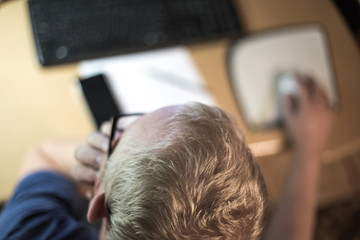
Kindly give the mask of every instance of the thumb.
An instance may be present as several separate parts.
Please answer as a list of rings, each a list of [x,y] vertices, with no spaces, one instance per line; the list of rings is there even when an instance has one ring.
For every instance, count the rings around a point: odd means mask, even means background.
[[[296,114],[298,113],[299,109],[299,100],[296,96],[289,94],[284,96],[283,97],[283,102],[282,106],[284,114],[285,120],[288,121]]]

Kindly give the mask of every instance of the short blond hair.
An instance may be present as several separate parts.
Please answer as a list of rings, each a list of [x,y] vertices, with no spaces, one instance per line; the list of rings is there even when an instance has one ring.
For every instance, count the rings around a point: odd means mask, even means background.
[[[266,189],[262,175],[249,150],[245,143],[241,132],[234,122],[222,110],[197,103],[182,106],[169,120],[166,129],[162,134],[160,142],[147,149],[138,149],[135,143],[120,154],[114,155],[107,164],[104,177],[105,185],[106,203],[111,211],[110,220],[107,227],[107,239],[255,239],[259,238],[263,233],[267,200]]]

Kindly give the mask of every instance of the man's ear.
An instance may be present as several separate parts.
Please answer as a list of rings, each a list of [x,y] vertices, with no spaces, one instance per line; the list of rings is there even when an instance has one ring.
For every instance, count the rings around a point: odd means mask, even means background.
[[[105,203],[105,194],[106,193],[102,192],[95,195],[90,202],[89,207],[87,214],[87,218],[90,223],[94,223],[104,217],[108,217],[108,214]]]

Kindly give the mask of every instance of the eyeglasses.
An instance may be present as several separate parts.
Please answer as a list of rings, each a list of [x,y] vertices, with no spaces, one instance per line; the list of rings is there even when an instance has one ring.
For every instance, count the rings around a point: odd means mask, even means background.
[[[144,113],[132,113],[128,114],[120,114],[111,118],[110,121],[111,125],[111,129],[109,141],[108,152],[107,159],[109,159],[109,158],[116,146],[117,145],[113,144],[114,139],[116,131],[120,131],[123,132],[127,126],[131,123],[135,121],[138,117],[144,115]],[[109,215],[110,217],[111,213],[110,209],[106,203],[106,207]],[[121,123],[120,120],[125,120]]]
[[[118,131],[123,132],[128,125],[133,122],[140,116],[144,115],[144,113],[130,113],[128,114],[120,114],[111,118],[110,120],[111,124],[111,129],[109,142],[108,153],[108,159],[116,146],[113,143],[116,131]]]

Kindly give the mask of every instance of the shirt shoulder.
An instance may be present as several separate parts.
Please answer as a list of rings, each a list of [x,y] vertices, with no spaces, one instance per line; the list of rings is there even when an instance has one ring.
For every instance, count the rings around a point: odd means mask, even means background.
[[[26,177],[19,182],[11,198],[0,215],[0,225],[2,230],[0,232],[0,239],[96,239],[96,232],[88,226],[81,219],[83,203],[82,199],[78,193],[74,184],[67,178],[57,173],[46,171],[40,171],[32,174]]]

